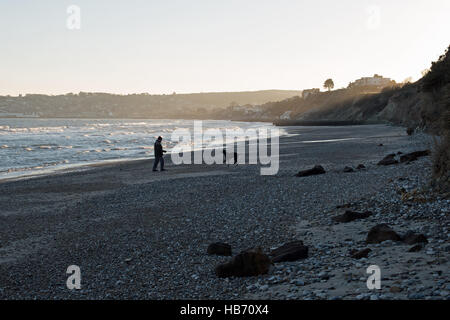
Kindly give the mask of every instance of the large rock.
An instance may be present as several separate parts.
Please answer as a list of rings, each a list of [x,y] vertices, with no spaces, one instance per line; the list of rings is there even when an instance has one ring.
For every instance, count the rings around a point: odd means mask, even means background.
[[[369,232],[366,239],[366,242],[372,244],[380,243],[387,240],[397,241],[401,241],[401,237],[391,228],[386,224],[380,224],[375,226],[369,231]]]
[[[209,245],[207,249],[207,253],[210,255],[216,255],[227,256],[231,256],[232,254],[232,249],[230,245],[225,243],[217,242]]]
[[[424,244],[428,243],[428,241],[425,235],[421,234],[417,234],[411,231],[408,231],[404,236],[403,234],[402,241],[405,243],[411,245],[419,243],[424,243]]]
[[[372,212],[368,211],[361,213],[347,210],[344,214],[334,217],[332,219],[337,222],[343,223],[347,223],[355,220],[362,219],[366,218],[372,215]]]
[[[298,177],[304,177],[314,175],[325,174],[326,172],[322,166],[320,165],[316,165],[311,169],[300,171],[295,175]]]
[[[422,250],[424,246],[423,244],[417,244],[415,245],[408,250],[408,252],[418,252]]]
[[[367,249],[357,250],[352,250],[350,253],[352,258],[356,259],[367,258],[369,253],[371,252],[371,249],[369,248],[365,248]]]
[[[425,150],[421,151],[417,151],[403,155],[400,158],[400,162],[404,163],[405,162],[411,162],[416,160],[420,157],[422,157],[427,156],[431,154],[430,150]]]
[[[303,241],[294,241],[285,244],[278,248],[273,250],[270,254],[272,257],[272,262],[277,263],[277,262],[296,261],[302,259],[308,258],[308,247],[303,245]]]
[[[384,165],[384,166],[396,164],[400,163],[395,159],[396,154],[389,154],[380,161],[379,160],[378,165]]]
[[[228,263],[221,264],[216,267],[215,272],[217,276],[221,278],[228,277],[236,277],[255,276],[267,273],[271,265],[271,261],[269,257],[265,254],[264,254],[260,248],[243,251],[231,259]]]
[[[352,172],[354,172],[354,169],[352,167],[346,166],[343,171],[343,172],[347,173]]]

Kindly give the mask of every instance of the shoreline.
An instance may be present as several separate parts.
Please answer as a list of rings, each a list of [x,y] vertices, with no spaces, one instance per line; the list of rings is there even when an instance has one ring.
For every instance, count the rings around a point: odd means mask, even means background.
[[[64,164],[62,163],[51,166],[36,165],[36,167],[18,168],[12,168],[0,172],[0,183],[7,181],[12,181],[44,176],[49,175],[88,170],[89,168],[125,162],[142,161],[155,158],[153,154],[144,157],[143,156],[116,158],[110,159],[96,160],[82,161],[74,163]],[[144,121],[153,120],[168,120],[166,119],[133,119],[112,119],[115,120],[140,120]],[[203,147],[199,149],[192,148],[191,153],[200,150],[208,150],[213,148]],[[230,122],[245,123],[245,121],[219,120],[220,121]],[[286,133],[281,129],[277,128],[280,132],[280,136]],[[39,118],[45,120],[59,119],[60,118]],[[112,120],[110,119],[82,119],[85,120]],[[65,120],[78,120],[80,119],[68,118],[61,118]],[[247,144],[250,140],[246,137],[245,143]],[[184,119],[169,119],[172,120],[186,120]],[[196,121],[194,119],[188,121]],[[237,142],[245,142],[240,140]]]
[[[61,164],[40,169],[27,168],[23,169],[17,168],[9,169],[12,170],[3,176],[0,176],[0,183],[30,179],[38,177],[42,177],[62,174],[74,172],[81,172],[93,168],[125,163],[139,163],[143,161],[154,159],[154,155],[149,155],[148,157],[126,158],[108,159],[95,161],[83,162],[68,164]],[[304,128],[317,128],[321,127],[325,129],[328,127],[343,126],[365,126],[378,125],[373,123],[355,124],[345,124],[333,125],[328,123],[326,124],[320,124],[300,125],[296,123],[281,126],[275,123],[272,124],[285,132],[280,132],[279,138],[290,135],[289,130]],[[197,150],[193,149],[190,153],[200,150],[209,150],[213,148],[203,148]],[[389,126],[402,127],[392,124],[377,124]],[[246,122],[244,121],[225,120],[225,121],[240,122]],[[249,139],[245,140],[246,146],[246,152]],[[120,119],[124,121],[128,119]],[[167,152],[167,156],[171,155]],[[43,118],[46,119],[53,119],[51,118]],[[104,120],[102,119],[94,119],[97,120]]]

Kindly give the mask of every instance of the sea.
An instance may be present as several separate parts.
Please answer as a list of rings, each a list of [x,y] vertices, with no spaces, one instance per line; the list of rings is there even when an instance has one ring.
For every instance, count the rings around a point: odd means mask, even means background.
[[[163,136],[163,147],[169,152],[178,142],[171,141],[171,133],[177,129],[187,129],[194,132],[194,120],[110,119],[53,119],[31,118],[0,118],[0,180],[39,174],[45,174],[64,169],[78,168],[96,163],[153,158],[153,145],[157,136]],[[219,129],[224,131],[228,129],[269,129],[273,127],[271,123],[255,122],[243,122],[219,120],[202,121],[203,130],[212,129]]]

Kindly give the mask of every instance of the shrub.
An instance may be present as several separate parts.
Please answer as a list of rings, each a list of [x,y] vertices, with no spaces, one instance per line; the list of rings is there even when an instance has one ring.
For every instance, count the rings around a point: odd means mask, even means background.
[[[429,91],[438,90],[450,82],[450,45],[447,49],[445,54],[440,56],[437,62],[433,62],[430,71],[422,78],[423,82],[423,86],[422,87],[424,91]]]
[[[440,139],[435,144],[433,162],[433,183],[437,190],[442,193],[450,193],[450,111],[448,111],[443,114],[442,121],[442,131]]]

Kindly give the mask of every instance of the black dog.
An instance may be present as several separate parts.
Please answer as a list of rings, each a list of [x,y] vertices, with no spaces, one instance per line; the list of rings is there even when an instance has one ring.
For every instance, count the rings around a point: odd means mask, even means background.
[[[227,153],[225,149],[223,151],[223,162],[226,163],[227,163]],[[236,165],[238,160],[238,156],[237,152],[234,152],[234,164]]]

